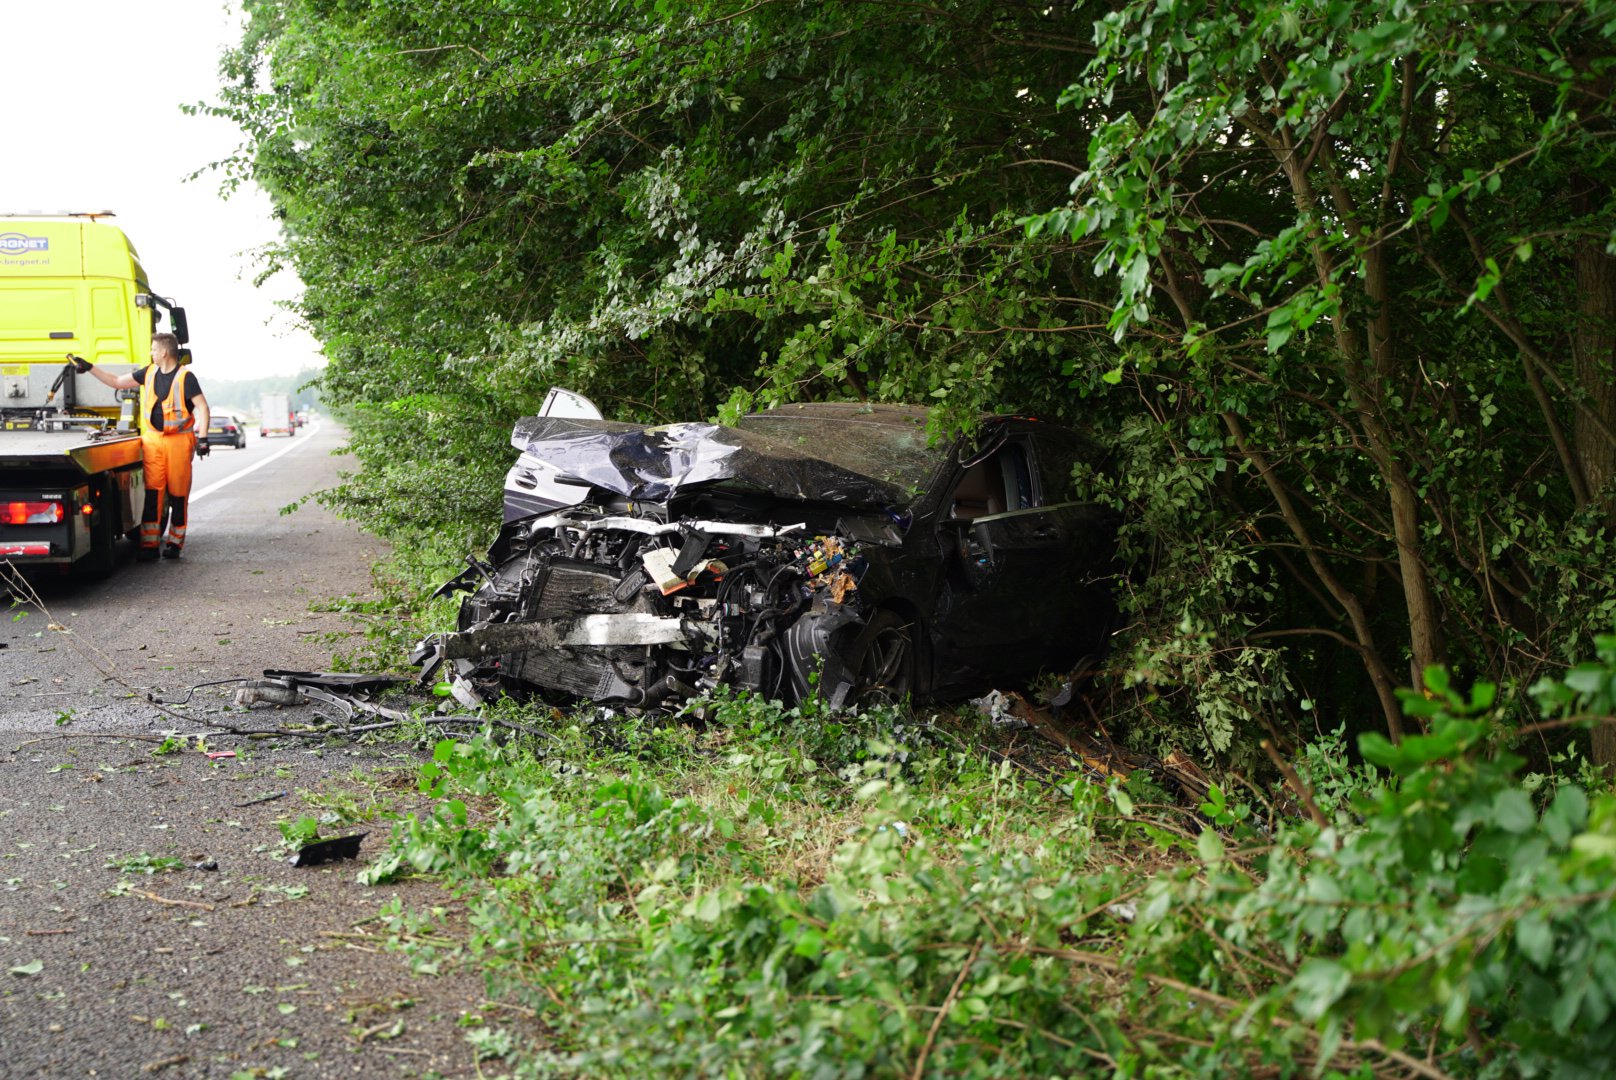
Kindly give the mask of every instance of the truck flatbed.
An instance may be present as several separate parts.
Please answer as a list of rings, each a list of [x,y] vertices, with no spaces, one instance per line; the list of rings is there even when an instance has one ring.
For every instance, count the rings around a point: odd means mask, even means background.
[[[0,471],[15,469],[60,469],[71,465],[87,476],[139,462],[141,458],[141,438],[135,433],[111,433],[92,436],[82,428],[68,428],[63,430],[8,430],[0,443]],[[12,478],[0,477],[0,487]]]

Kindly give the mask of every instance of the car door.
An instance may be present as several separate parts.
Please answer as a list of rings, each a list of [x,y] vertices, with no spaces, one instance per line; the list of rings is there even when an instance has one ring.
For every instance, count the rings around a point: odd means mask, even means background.
[[[966,457],[957,476],[942,540],[954,555],[951,593],[938,629],[946,651],[988,680],[1027,677],[1041,670],[1060,670],[1094,648],[1111,621],[1110,599],[1096,581],[1108,570],[1115,530],[1114,514],[1095,504],[1059,499],[1063,492],[1049,481],[1053,462],[1040,462],[1041,441],[1033,425],[1009,426],[991,438],[986,454]],[[1052,446],[1044,452],[1052,458],[1060,447]]]

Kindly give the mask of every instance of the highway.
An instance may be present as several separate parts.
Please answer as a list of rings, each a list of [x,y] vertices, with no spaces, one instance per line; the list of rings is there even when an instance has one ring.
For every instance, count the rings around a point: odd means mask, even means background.
[[[432,979],[411,971],[405,958],[386,949],[376,914],[391,897],[415,908],[453,904],[433,884],[417,880],[369,889],[356,883],[356,862],[297,869],[288,864],[278,823],[326,813],[331,805],[370,808],[322,826],[324,836],[366,829],[361,864],[385,851],[389,810],[411,809],[422,748],[392,744],[364,748],[336,739],[212,737],[199,746],[194,735],[219,725],[278,729],[317,718],[313,707],[234,707],[231,687],[198,684],[259,675],[266,668],[325,669],[359,631],[348,616],[310,609],[328,598],[370,593],[370,568],[385,546],[305,498],[337,481],[341,429],[311,425],[289,439],[250,436],[247,450],[218,449],[198,463],[190,535],[183,559],[140,564],[124,549],[116,572],[101,582],[51,576],[34,581],[42,604],[13,598],[0,632],[0,981],[0,1078],[293,1076],[298,1078],[479,1075],[474,1053],[457,1022],[483,1000],[479,979],[450,970]],[[148,692],[177,703],[163,713],[147,701]]]
[[[341,447],[346,433],[329,422],[316,422],[290,438],[249,436],[246,449],[217,448],[196,462],[188,539],[182,559],[137,563],[132,543],[120,542],[117,571],[100,582],[40,570],[30,579],[44,605],[13,601],[0,625],[0,731],[55,730],[62,710],[72,710],[78,731],[134,722],[143,727],[173,723],[129,705],[129,688],[170,693],[204,681],[257,674],[266,668],[328,668],[334,642],[327,636],[352,630],[340,616],[309,611],[311,601],[368,590],[370,566],[384,554],[384,544],[329,513],[308,496],[338,481],[338,462],[331,454]],[[204,697],[198,713],[227,698],[223,691]],[[300,508],[286,515],[280,510],[297,502]]]

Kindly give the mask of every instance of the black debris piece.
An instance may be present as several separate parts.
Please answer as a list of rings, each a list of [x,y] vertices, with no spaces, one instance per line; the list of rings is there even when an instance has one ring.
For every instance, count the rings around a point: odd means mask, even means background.
[[[293,684],[299,686],[313,687],[342,692],[360,694],[377,693],[412,682],[412,677],[357,673],[312,672],[289,670],[267,669],[263,673],[265,678]]]
[[[297,867],[303,867],[356,858],[359,853],[361,841],[367,833],[361,832],[345,836],[313,841],[302,847],[289,861],[290,865]]]
[[[280,799],[286,797],[289,793],[285,791],[281,791],[264,795],[241,803],[234,804],[234,808],[243,808]]]

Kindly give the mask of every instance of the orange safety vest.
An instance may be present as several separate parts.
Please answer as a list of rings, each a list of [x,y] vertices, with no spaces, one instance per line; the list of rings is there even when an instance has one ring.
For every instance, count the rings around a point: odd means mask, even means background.
[[[184,399],[184,387],[187,375],[182,367],[175,370],[168,396],[162,405],[163,426],[161,434],[178,434],[190,432],[194,425],[194,418]],[[142,382],[140,400],[140,417],[142,430],[155,432],[150,420],[151,413],[155,398],[155,383],[159,369],[155,363],[148,366],[146,377]]]

